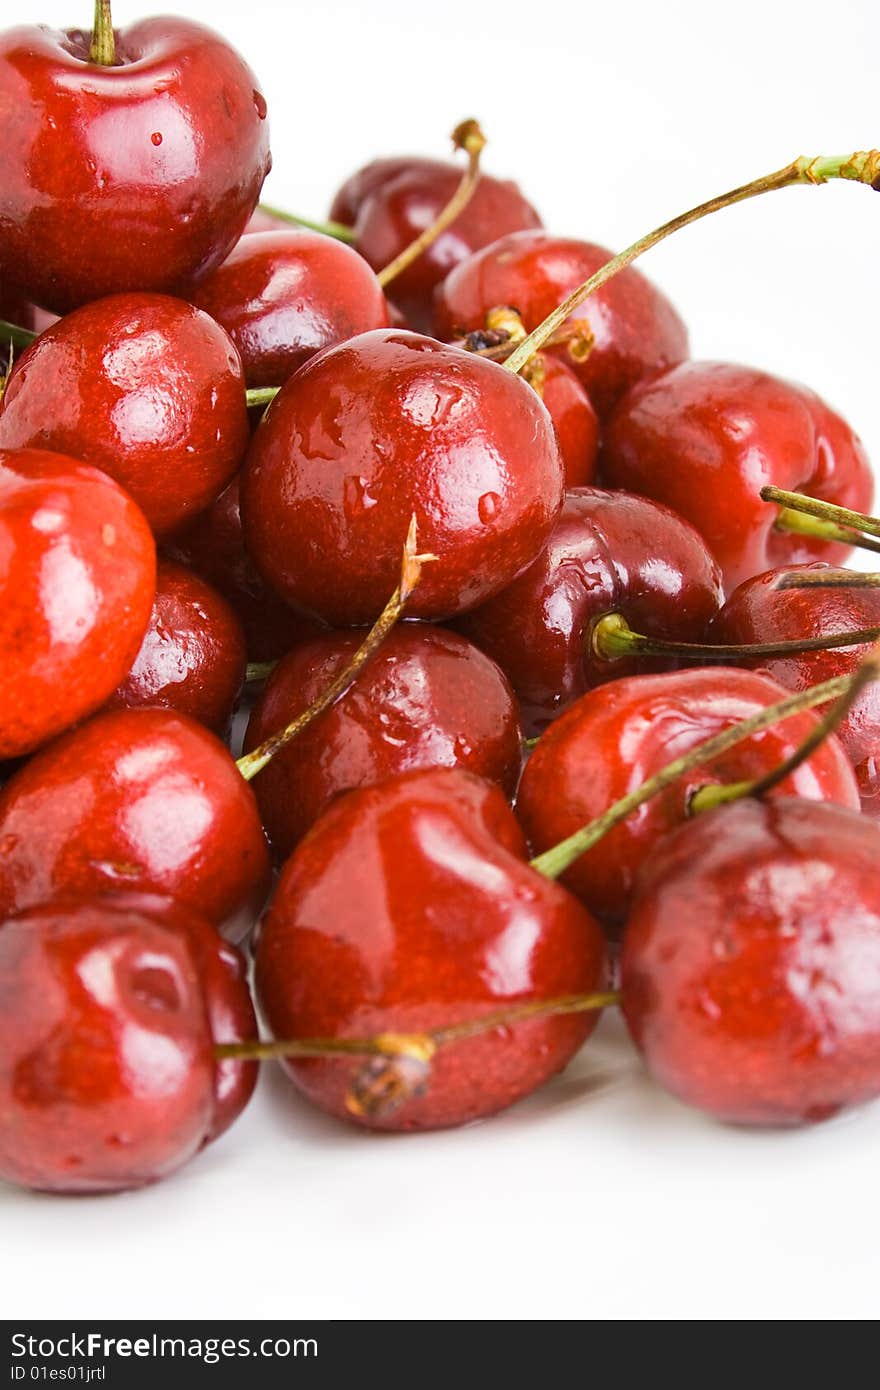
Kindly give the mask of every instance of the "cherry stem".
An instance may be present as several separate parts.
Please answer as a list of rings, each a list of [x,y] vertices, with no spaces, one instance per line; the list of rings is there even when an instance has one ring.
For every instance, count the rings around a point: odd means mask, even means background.
[[[250,781],[284,748],[317,718],[346,694],[402,615],[409,599],[421,580],[422,567],[437,558],[430,554],[416,554],[416,517],[412,516],[404,548],[399,582],[379,617],[349,663],[313,703],[284,728],[269,737],[256,749],[237,760],[237,767],[245,780]]]
[[[276,661],[248,663],[246,670],[246,683],[257,683],[267,680],[279,662]]]
[[[880,572],[860,572],[843,569],[830,569],[787,574],[778,580],[774,587],[778,590],[793,590],[815,588],[880,588]]]
[[[486,317],[486,328],[472,331],[464,339],[462,345],[467,352],[500,362],[506,361],[517,345],[526,338],[526,330],[518,313],[509,307],[499,307],[489,311]],[[570,360],[579,364],[587,360],[594,346],[594,336],[587,319],[577,319],[569,322],[548,340],[546,347],[566,346]]]
[[[320,233],[349,244],[353,243],[355,239],[354,229],[344,224],[330,220],[323,222],[312,220],[299,216],[265,203],[260,203],[259,210],[269,216],[290,224]]]
[[[31,330],[25,329],[0,318],[0,342],[7,343],[19,348],[27,348],[36,339],[37,334]]]
[[[880,627],[834,633],[818,637],[751,644],[701,644],[653,638],[633,631],[621,613],[606,614],[593,623],[589,641],[592,652],[603,661],[611,661],[638,656],[674,657],[688,660],[707,661],[735,660],[739,658],[782,655],[863,645],[880,639]]]
[[[858,151],[845,156],[800,157],[784,168],[709,200],[661,225],[612,258],[592,276],[569,295],[517,348],[504,365],[517,374],[534,353],[539,350],[575,309],[619,272],[652,247],[679,230],[713,213],[751,198],[796,184],[820,185],[836,177],[868,184],[876,189],[880,186],[880,150]]]
[[[459,216],[467,206],[477,186],[480,176],[480,157],[486,142],[484,134],[475,120],[469,119],[458,125],[452,135],[453,148],[464,150],[468,157],[468,165],[452,197],[433,222],[389,263],[377,273],[379,284],[383,289],[420,257]]]
[[[103,66],[112,66],[115,62],[115,37],[111,12],[111,0],[96,0],[95,4],[92,39],[89,54],[90,62]]]
[[[775,525],[779,529],[836,541],[880,553],[880,541],[871,541],[867,537],[880,537],[880,519],[822,500],[771,486],[765,486],[760,493],[762,500],[777,504],[781,509]]]
[[[531,861],[532,867],[549,878],[556,879],[618,824],[644,804],[690,771],[712,760],[753,735],[789,717],[836,699],[848,691],[856,675],[843,675],[810,687],[735,724],[696,746],[661,769],[639,787],[616,802],[597,818]]]
[[[281,387],[268,387],[266,388],[249,388],[246,392],[246,401],[248,408],[268,405],[280,391]]]

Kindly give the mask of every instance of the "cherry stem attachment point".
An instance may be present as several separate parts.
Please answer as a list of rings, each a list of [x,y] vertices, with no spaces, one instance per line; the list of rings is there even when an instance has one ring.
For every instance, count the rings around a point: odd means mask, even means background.
[[[259,210],[268,216],[289,224],[326,235],[350,245],[355,239],[354,229],[344,224],[330,220],[323,222],[309,219],[293,214],[269,204],[260,202]]]
[[[5,320],[0,319],[0,344],[10,344],[17,348],[27,348],[36,339],[37,334],[31,330],[20,327]]]
[[[383,289],[420,257],[459,216],[467,206],[477,186],[480,176],[480,159],[486,140],[477,120],[469,119],[459,124],[452,135],[453,148],[464,150],[468,157],[468,165],[452,197],[433,222],[389,263],[377,273],[379,284]]]
[[[880,639],[880,627],[834,633],[817,637],[751,644],[736,644],[692,643],[653,638],[633,631],[622,614],[614,613],[605,615],[594,622],[590,636],[590,649],[601,660],[610,661],[641,656],[715,662],[732,661],[745,657],[775,656],[863,645]]]
[[[93,30],[88,59],[94,64],[102,66],[113,66],[116,60],[115,39],[111,10],[111,0],[95,0]]]
[[[577,307],[646,251],[679,230],[713,213],[751,198],[797,184],[817,185],[838,178],[864,183],[876,189],[880,187],[880,151],[870,150],[839,156],[800,157],[783,168],[707,201],[661,225],[612,258],[592,276],[569,295],[516,349],[504,365],[509,370],[518,374],[535,352],[539,351]]]
[[[431,554],[416,554],[416,518],[412,515],[404,547],[399,582],[380,615],[349,663],[331,683],[318,699],[283,729],[270,736],[256,749],[237,760],[237,767],[246,781],[250,781],[285,747],[316,719],[346,694],[402,615],[409,599],[421,580],[422,567],[437,558]]]

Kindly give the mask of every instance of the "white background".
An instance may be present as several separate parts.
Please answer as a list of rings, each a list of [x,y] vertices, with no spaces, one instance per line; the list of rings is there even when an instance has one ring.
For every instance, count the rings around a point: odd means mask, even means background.
[[[405,1138],[364,1136],[309,1110],[278,1075],[268,1075],[247,1115],[223,1142],[164,1186],[121,1197],[69,1201],[0,1190],[2,1310],[6,1317],[179,1317],[814,1318],[875,1317],[880,1311],[879,1107],[800,1134],[750,1133],[720,1128],[683,1109],[648,1084],[619,1029],[611,1023],[558,1082],[507,1116],[464,1131]],[[635,0],[615,6],[580,0],[450,0],[431,6],[392,0],[306,4],[178,0],[182,9],[221,30],[247,54],[269,102],[275,165],[266,193],[270,201],[319,217],[344,176],[373,155],[417,152],[445,156],[448,132],[464,115],[478,115],[490,138],[489,171],[517,177],[552,229],[619,247],[686,206],[803,155],[880,145],[877,75],[880,14],[873,0],[740,0],[734,7],[697,0]],[[880,199],[861,186],[837,185],[777,193],[689,230],[642,262],[691,323],[694,354],[740,360],[802,379],[844,411],[879,460],[878,364]],[[88,22],[92,0],[29,0],[15,15],[68,25]],[[143,13],[133,0],[115,0],[118,24]]]

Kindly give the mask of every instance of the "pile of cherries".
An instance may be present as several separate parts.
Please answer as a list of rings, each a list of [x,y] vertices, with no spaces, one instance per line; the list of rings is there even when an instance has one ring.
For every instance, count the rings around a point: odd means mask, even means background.
[[[837,569],[854,543],[878,551],[870,466],[852,428],[812,392],[753,368],[689,359],[686,327],[673,305],[628,263],[674,223],[614,259],[602,246],[551,234],[516,186],[481,173],[482,132],[469,121],[455,135],[468,163],[379,159],[347,180],[320,226],[257,205],[270,163],[266,103],[247,64],[221,37],[182,18],[151,19],[116,31],[104,0],[89,31],[20,27],[0,35],[0,303],[3,383],[0,424],[0,1178],[67,1193],[129,1188],[169,1174],[228,1128],[252,1096],[260,1059],[279,1056],[294,1085],[323,1109],[368,1127],[409,1131],[464,1124],[517,1102],[562,1069],[592,1033],[602,1008],[618,1006],[652,1076],[680,1099],[728,1122],[782,1126],[820,1119],[880,1094],[880,589],[874,576]],[[796,163],[681,220],[757,193],[839,177],[877,186],[879,155]],[[232,717],[243,697],[250,711],[240,759],[231,752]],[[259,1035],[245,949],[251,952],[265,1036]]]

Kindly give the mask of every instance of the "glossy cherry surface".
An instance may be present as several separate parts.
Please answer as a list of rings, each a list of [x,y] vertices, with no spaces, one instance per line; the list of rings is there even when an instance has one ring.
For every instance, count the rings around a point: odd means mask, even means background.
[[[861,443],[845,421],[808,389],[750,368],[718,362],[690,362],[636,386],[620,404],[604,430],[600,464],[603,479],[609,486],[626,488],[665,503],[690,520],[702,534],[722,568],[728,592],[744,581],[777,565],[821,559],[836,561],[849,554],[848,547],[775,530],[778,508],[761,500],[760,491],[766,484],[804,493],[859,511],[869,511],[873,493],[872,473]]]
[[[0,451],[0,758],[17,758],[100,707],[129,668],[146,629],[155,590],[155,546],[144,516],[124,491],[103,473],[68,458],[41,450]]]
[[[520,231],[500,239],[455,267],[436,295],[435,326],[439,336],[447,339],[485,327],[486,316],[494,307],[515,307],[529,331],[537,327],[562,300],[613,256],[606,248],[574,239],[556,237],[542,231]],[[627,389],[644,376],[683,361],[688,355],[688,337],[684,324],[669,300],[638,271],[630,267],[618,274],[574,311],[573,319],[587,321],[595,339],[591,353],[576,369],[600,417],[604,417]],[[565,346],[553,350],[565,355]]]
[[[531,753],[520,786],[516,810],[535,853],[542,853],[586,825],[673,760],[719,732],[785,698],[785,691],[766,675],[733,667],[699,669],[626,678],[589,692],[548,729]],[[563,880],[598,917],[615,924],[625,918],[640,869],[655,856],[664,836],[687,819],[690,798],[699,787],[756,780],[780,765],[816,727],[817,715],[805,711],[747,739],[707,765],[692,770],[613,829],[566,871]],[[858,810],[858,789],[847,756],[833,736],[772,793],[833,802]]]
[[[21,768],[0,792],[0,913],[6,914],[63,897],[84,897],[123,889],[172,896],[218,925],[233,941],[247,932],[264,899],[268,877],[268,855],[253,793],[239,773],[227,749],[204,727],[172,711],[142,709],[104,713],[55,741]]]
[[[550,415],[555,428],[564,465],[566,488],[575,488],[591,484],[596,476],[599,442],[599,421],[590,399],[575,373],[567,363],[548,353],[539,355],[540,367],[534,378],[533,383]]]
[[[604,947],[598,925],[565,890],[534,872],[525,864],[522,834],[500,790],[459,769],[412,773],[340,799],[326,812],[287,863],[257,944],[257,988],[270,1029],[276,1037],[339,1037],[428,1030],[492,1012],[514,1003],[602,989],[605,976]],[[428,1089],[385,1117],[359,1119],[380,1128],[412,1130],[458,1125],[495,1112],[522,1098],[563,1068],[595,1026],[596,1014],[542,1018],[498,1029],[440,1050],[432,1063]],[[346,1095],[364,1060],[308,1059],[284,1064],[301,1090],[319,1106],[347,1119]]]
[[[402,623],[391,632],[350,690],[288,747],[277,754],[253,783],[265,827],[278,857],[285,857],[334,797],[351,789],[371,786],[392,775],[428,767],[462,767],[502,786],[510,797],[515,792],[523,757],[518,705],[507,680],[496,664],[461,636],[426,624]],[[350,662],[363,636],[358,633],[331,633],[301,645],[281,661],[254,706],[244,743],[245,751],[255,748],[309,707]]]
[[[387,301],[373,271],[353,249],[327,235],[289,228],[283,231],[253,233],[242,237],[223,264],[195,288],[190,298],[226,329],[241,355],[249,387],[280,386],[318,350],[356,335],[389,325]]]
[[[215,33],[191,21],[167,16],[146,20],[116,32],[116,64],[105,68],[89,61],[90,34],[24,25],[0,35],[0,108],[4,113],[4,156],[0,181],[0,272],[43,306],[60,314],[86,301],[126,289],[169,291],[218,264],[240,236],[256,203],[270,164],[265,103],[254,76],[240,56]]]
[[[385,267],[434,221],[453,196],[462,178],[462,166],[418,157],[377,160],[351,177],[336,194],[330,213],[331,219],[354,226],[356,248],[376,271]],[[466,208],[429,248],[391,283],[390,293],[411,327],[427,333],[431,329],[433,292],[453,268],[471,254],[509,232],[542,226],[539,216],[514,183],[482,174]]]
[[[791,799],[732,804],[699,817],[660,844],[625,931],[622,961],[623,1006],[629,1028],[654,1078],[680,1099],[723,1120],[752,1125],[791,1125],[820,1120],[880,1095],[880,830],[874,822],[835,805]]]
[[[590,687],[639,670],[656,670],[664,664],[653,657],[610,661],[600,659],[591,646],[592,625],[604,614],[619,612],[640,632],[687,641],[701,641],[721,601],[720,574],[702,539],[690,525],[664,507],[630,494],[585,488],[570,490],[546,546],[534,563],[499,595],[461,620],[460,630],[491,656],[508,675],[521,702],[526,733],[537,733]]]
[[[407,610],[411,616],[438,618],[460,613],[504,588],[541,550],[562,502],[563,468],[551,419],[534,390],[497,364],[415,334],[381,329],[325,351],[288,381],[270,407],[254,437],[242,479],[242,513],[246,545],[267,582],[288,602],[334,625],[354,625],[374,620],[397,584],[403,543],[414,514],[420,551],[435,554]]]
[[[140,505],[156,534],[164,534],[216,499],[242,461],[249,439],[243,372],[238,354],[227,333],[206,314],[181,300],[149,293],[111,296],[81,308],[44,332],[16,362],[0,404],[0,448],[36,447],[57,450],[101,468],[125,487]]]

